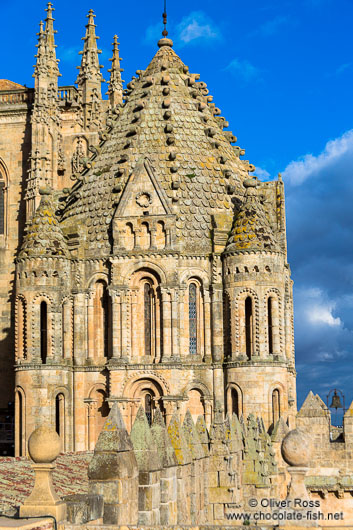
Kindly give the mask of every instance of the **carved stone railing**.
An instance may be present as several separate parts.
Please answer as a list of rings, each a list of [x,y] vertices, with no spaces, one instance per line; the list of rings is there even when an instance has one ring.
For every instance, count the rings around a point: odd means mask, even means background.
[[[34,88],[23,88],[25,89],[5,90],[0,90],[0,106],[5,105],[18,105],[25,104],[27,105],[33,103],[34,99]],[[63,86],[58,88],[58,97],[59,101],[72,103],[78,100],[78,89],[74,86]]]
[[[74,86],[61,86],[63,87],[58,87],[58,98],[60,101],[71,102],[77,101],[78,97],[78,91],[76,87]]]
[[[8,105],[29,104],[33,102],[34,98],[34,90],[26,88],[25,89],[9,90],[0,90],[0,105]]]

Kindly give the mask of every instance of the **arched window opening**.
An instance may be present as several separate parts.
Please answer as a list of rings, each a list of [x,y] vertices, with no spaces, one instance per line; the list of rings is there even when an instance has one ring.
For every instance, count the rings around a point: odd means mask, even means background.
[[[165,226],[162,220],[157,222],[156,231],[156,248],[161,249],[165,248],[166,244],[166,233]]]
[[[191,389],[188,393],[188,401],[186,407],[190,412],[195,423],[199,416],[204,416],[205,414],[204,397],[201,391],[197,389]]]
[[[127,223],[125,229],[125,246],[126,250],[133,250],[135,245],[135,236],[133,228],[133,226],[131,223]]]
[[[147,281],[144,285],[144,339],[145,355],[149,357],[152,353],[152,326],[153,318],[152,320],[153,302],[153,290],[150,284]]]
[[[268,348],[269,354],[273,354],[273,302],[271,297],[269,297],[267,301],[267,309],[268,337]]]
[[[146,402],[144,404],[145,408],[145,412],[149,425],[151,425],[153,420],[153,407],[154,409],[153,397],[151,393],[147,393],[146,392],[144,401]]]
[[[249,360],[253,352],[253,305],[251,297],[247,297],[245,301],[245,330],[246,354]]]
[[[42,363],[45,364],[47,359],[48,351],[48,318],[47,303],[43,300],[40,305],[40,352]]]
[[[238,418],[240,417],[239,402],[239,395],[237,390],[233,388],[231,390],[231,410],[232,414],[235,414]]]
[[[273,427],[279,419],[281,414],[280,407],[280,393],[278,389],[275,389],[272,394],[272,413]]]
[[[55,424],[57,433],[60,437],[62,441],[62,446],[65,450],[64,442],[65,444],[65,398],[63,394],[59,393],[55,399]]]
[[[110,297],[106,285],[104,281],[97,281],[95,289],[94,310],[94,320],[93,325],[95,329],[96,349],[98,356],[103,356],[108,358],[110,355],[110,346],[111,324]]]
[[[198,315],[197,314],[197,289],[195,284],[191,283],[189,287],[189,354],[197,354],[197,323],[198,325],[197,319]]]
[[[143,249],[149,249],[151,245],[151,232],[150,232],[148,223],[143,223],[141,224],[140,241],[140,247]]]

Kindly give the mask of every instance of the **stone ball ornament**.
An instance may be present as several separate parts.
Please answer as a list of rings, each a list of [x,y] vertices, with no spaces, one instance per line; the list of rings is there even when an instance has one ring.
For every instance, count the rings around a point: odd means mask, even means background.
[[[61,440],[55,429],[48,425],[43,425],[33,431],[28,440],[28,451],[31,458],[35,463],[52,463],[57,457],[61,450]]]
[[[296,467],[306,467],[309,465],[311,454],[311,444],[310,440],[305,432],[299,429],[294,429],[289,432],[284,438],[282,442],[281,448],[282,456],[285,461],[289,466]]]

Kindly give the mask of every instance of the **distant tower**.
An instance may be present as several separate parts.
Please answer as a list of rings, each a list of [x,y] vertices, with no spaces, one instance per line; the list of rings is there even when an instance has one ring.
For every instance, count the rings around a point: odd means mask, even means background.
[[[59,104],[57,95],[58,89],[58,78],[60,74],[56,57],[55,32],[53,25],[54,20],[52,16],[54,10],[50,1],[46,8],[47,14],[45,29],[43,31],[43,22],[40,23],[40,30],[38,34],[38,39],[35,70],[33,76],[35,80],[35,93],[32,117],[32,150],[30,160],[30,168],[28,173],[26,195],[26,219],[30,220],[39,204],[39,188],[45,186],[55,186],[54,178],[57,173],[58,162],[60,122]]]
[[[244,201],[236,217],[224,254],[224,275],[225,295],[224,314],[226,347],[225,382],[227,410],[246,417],[250,414],[261,415],[269,428],[282,416],[292,426],[295,413],[294,401],[295,391],[295,381],[292,320],[292,288],[286,256],[283,183],[281,179],[261,185],[256,178],[243,181],[246,190]]]

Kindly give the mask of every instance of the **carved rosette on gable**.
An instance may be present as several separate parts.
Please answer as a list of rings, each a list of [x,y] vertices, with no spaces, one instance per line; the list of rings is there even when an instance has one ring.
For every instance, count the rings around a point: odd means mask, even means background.
[[[149,250],[152,251],[175,248],[175,232],[174,228],[176,217],[173,213],[166,194],[155,175],[154,169],[148,158],[140,159],[137,163],[129,178],[123,190],[113,218],[113,228],[114,252]]]

